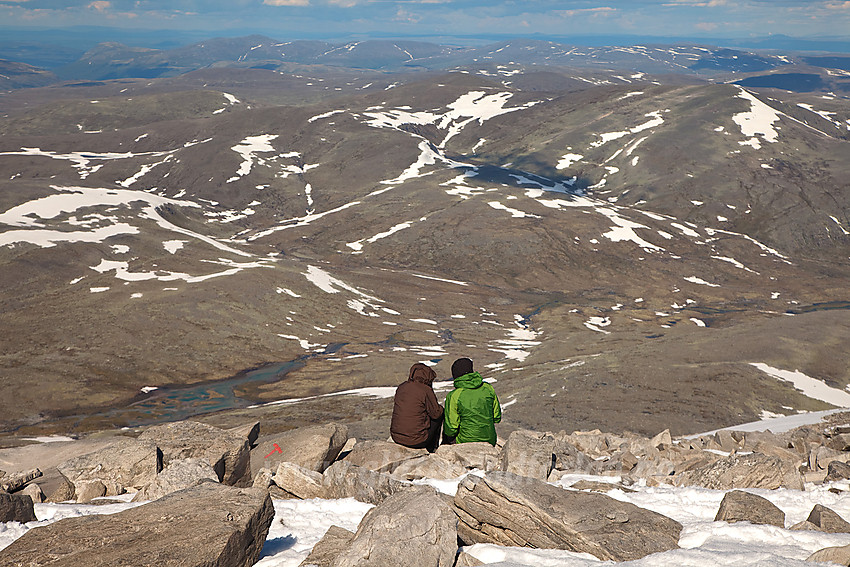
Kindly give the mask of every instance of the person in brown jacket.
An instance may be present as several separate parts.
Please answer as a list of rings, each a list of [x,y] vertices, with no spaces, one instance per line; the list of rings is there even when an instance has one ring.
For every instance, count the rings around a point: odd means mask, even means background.
[[[425,448],[430,452],[435,452],[438,445],[443,417],[443,408],[439,405],[431,383],[437,378],[434,370],[423,363],[416,363],[411,367],[408,380],[397,387],[395,395],[390,431],[393,441],[401,445],[413,448]]]

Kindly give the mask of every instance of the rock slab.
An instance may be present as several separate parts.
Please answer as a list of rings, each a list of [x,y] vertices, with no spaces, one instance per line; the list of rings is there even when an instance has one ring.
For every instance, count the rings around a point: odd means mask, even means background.
[[[37,519],[34,513],[34,509],[33,500],[28,495],[0,493],[0,523],[9,522],[15,522],[24,523],[34,521]]]
[[[565,490],[535,479],[520,477],[507,472],[495,471],[482,478],[469,476],[459,486],[454,503],[460,522],[458,528],[459,537],[465,544],[488,543],[509,546],[562,549],[571,551],[589,553],[602,560],[622,561],[639,559],[650,554],[678,548],[678,541],[682,526],[677,522],[660,514],[599,494]]]
[[[742,521],[747,521],[753,524],[770,525],[785,528],[785,513],[768,500],[760,496],[742,491],[737,490],[728,492],[724,497],[714,520],[716,521],[724,521],[732,523]]]
[[[194,459],[180,459],[172,461],[156,478],[153,482],[139,490],[133,498],[134,502],[158,499],[170,493],[175,492],[209,481],[218,482],[218,477],[216,472],[206,459]]]
[[[311,426],[288,431],[283,433],[262,438],[252,453],[252,466],[254,470],[264,467],[274,471],[281,462],[290,462],[310,470],[321,473],[335,461],[348,439],[348,427],[343,424],[330,423],[325,425]]]
[[[332,525],[321,539],[313,548],[309,555],[299,565],[299,567],[331,567],[334,561],[342,552],[348,548],[355,534],[339,526]]]
[[[501,470],[516,474],[521,476],[546,480],[552,470],[555,463],[555,439],[551,434],[534,432],[529,430],[517,430],[511,433],[502,450],[501,459]]]
[[[170,494],[156,501],[112,515],[95,515],[63,519],[52,524],[31,529],[2,552],[4,565],[66,567],[143,567],[247,567],[257,562],[274,516],[272,502],[267,492],[253,489],[238,489],[214,483],[206,483]]]
[[[123,439],[96,451],[67,460],[57,467],[59,471],[74,487],[78,493],[88,489],[88,481],[100,481],[107,489],[106,495],[112,496],[123,493],[125,488],[139,488],[153,481],[162,468],[162,455],[157,446],[151,443],[132,439]]]
[[[457,517],[446,500],[437,495],[434,490],[423,487],[392,495],[367,513],[361,522],[349,547],[339,555],[333,563],[333,567],[453,567],[457,551]]]
[[[187,421],[180,421],[150,427],[140,434],[139,440],[154,444],[161,449],[163,456],[163,465],[168,466],[172,461],[193,458],[206,459],[218,475],[218,480],[226,485],[248,486],[252,480],[251,471],[249,438],[242,432],[222,429],[199,422]]]

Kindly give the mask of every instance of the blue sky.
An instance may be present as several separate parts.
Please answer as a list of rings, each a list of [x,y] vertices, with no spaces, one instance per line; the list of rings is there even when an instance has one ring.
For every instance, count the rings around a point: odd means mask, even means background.
[[[388,33],[400,36],[411,35],[440,37],[490,35],[529,36],[533,34],[567,37],[573,35],[618,34],[656,36],[745,38],[781,34],[797,37],[850,37],[850,0],[614,0],[607,2],[589,1],[507,0],[90,0],[79,2],[52,0],[0,0],[0,26],[29,27],[66,27],[80,25],[96,25],[142,29],[172,29],[217,31],[250,30],[280,38],[311,36],[326,38]]]

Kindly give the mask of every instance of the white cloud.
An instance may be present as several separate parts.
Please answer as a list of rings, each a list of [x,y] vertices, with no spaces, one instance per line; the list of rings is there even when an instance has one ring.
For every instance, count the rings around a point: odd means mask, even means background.
[[[263,0],[263,4],[271,6],[309,6],[311,1],[307,0]]]
[[[96,11],[102,13],[106,12],[111,6],[111,2],[104,0],[95,0],[87,5],[88,8]]]
[[[593,8],[588,8],[569,10],[561,10],[557,12],[564,16],[571,17],[584,14],[594,15],[592,16],[609,15],[617,11],[617,8],[607,7],[597,7]]]

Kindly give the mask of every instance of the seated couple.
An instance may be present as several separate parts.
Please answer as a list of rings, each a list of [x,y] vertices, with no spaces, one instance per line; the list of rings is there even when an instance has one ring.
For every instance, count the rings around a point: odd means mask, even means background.
[[[483,381],[479,373],[474,371],[472,361],[468,358],[460,358],[454,362],[451,368],[455,389],[446,396],[445,409],[438,402],[432,385],[437,376],[432,368],[422,363],[416,363],[411,367],[408,380],[398,386],[394,398],[394,404],[390,431],[393,441],[401,445],[413,448],[424,448],[431,452],[435,452],[440,442],[440,431],[442,426],[444,443],[486,442],[496,445],[495,424],[501,421],[501,411],[498,399],[492,385]]]

